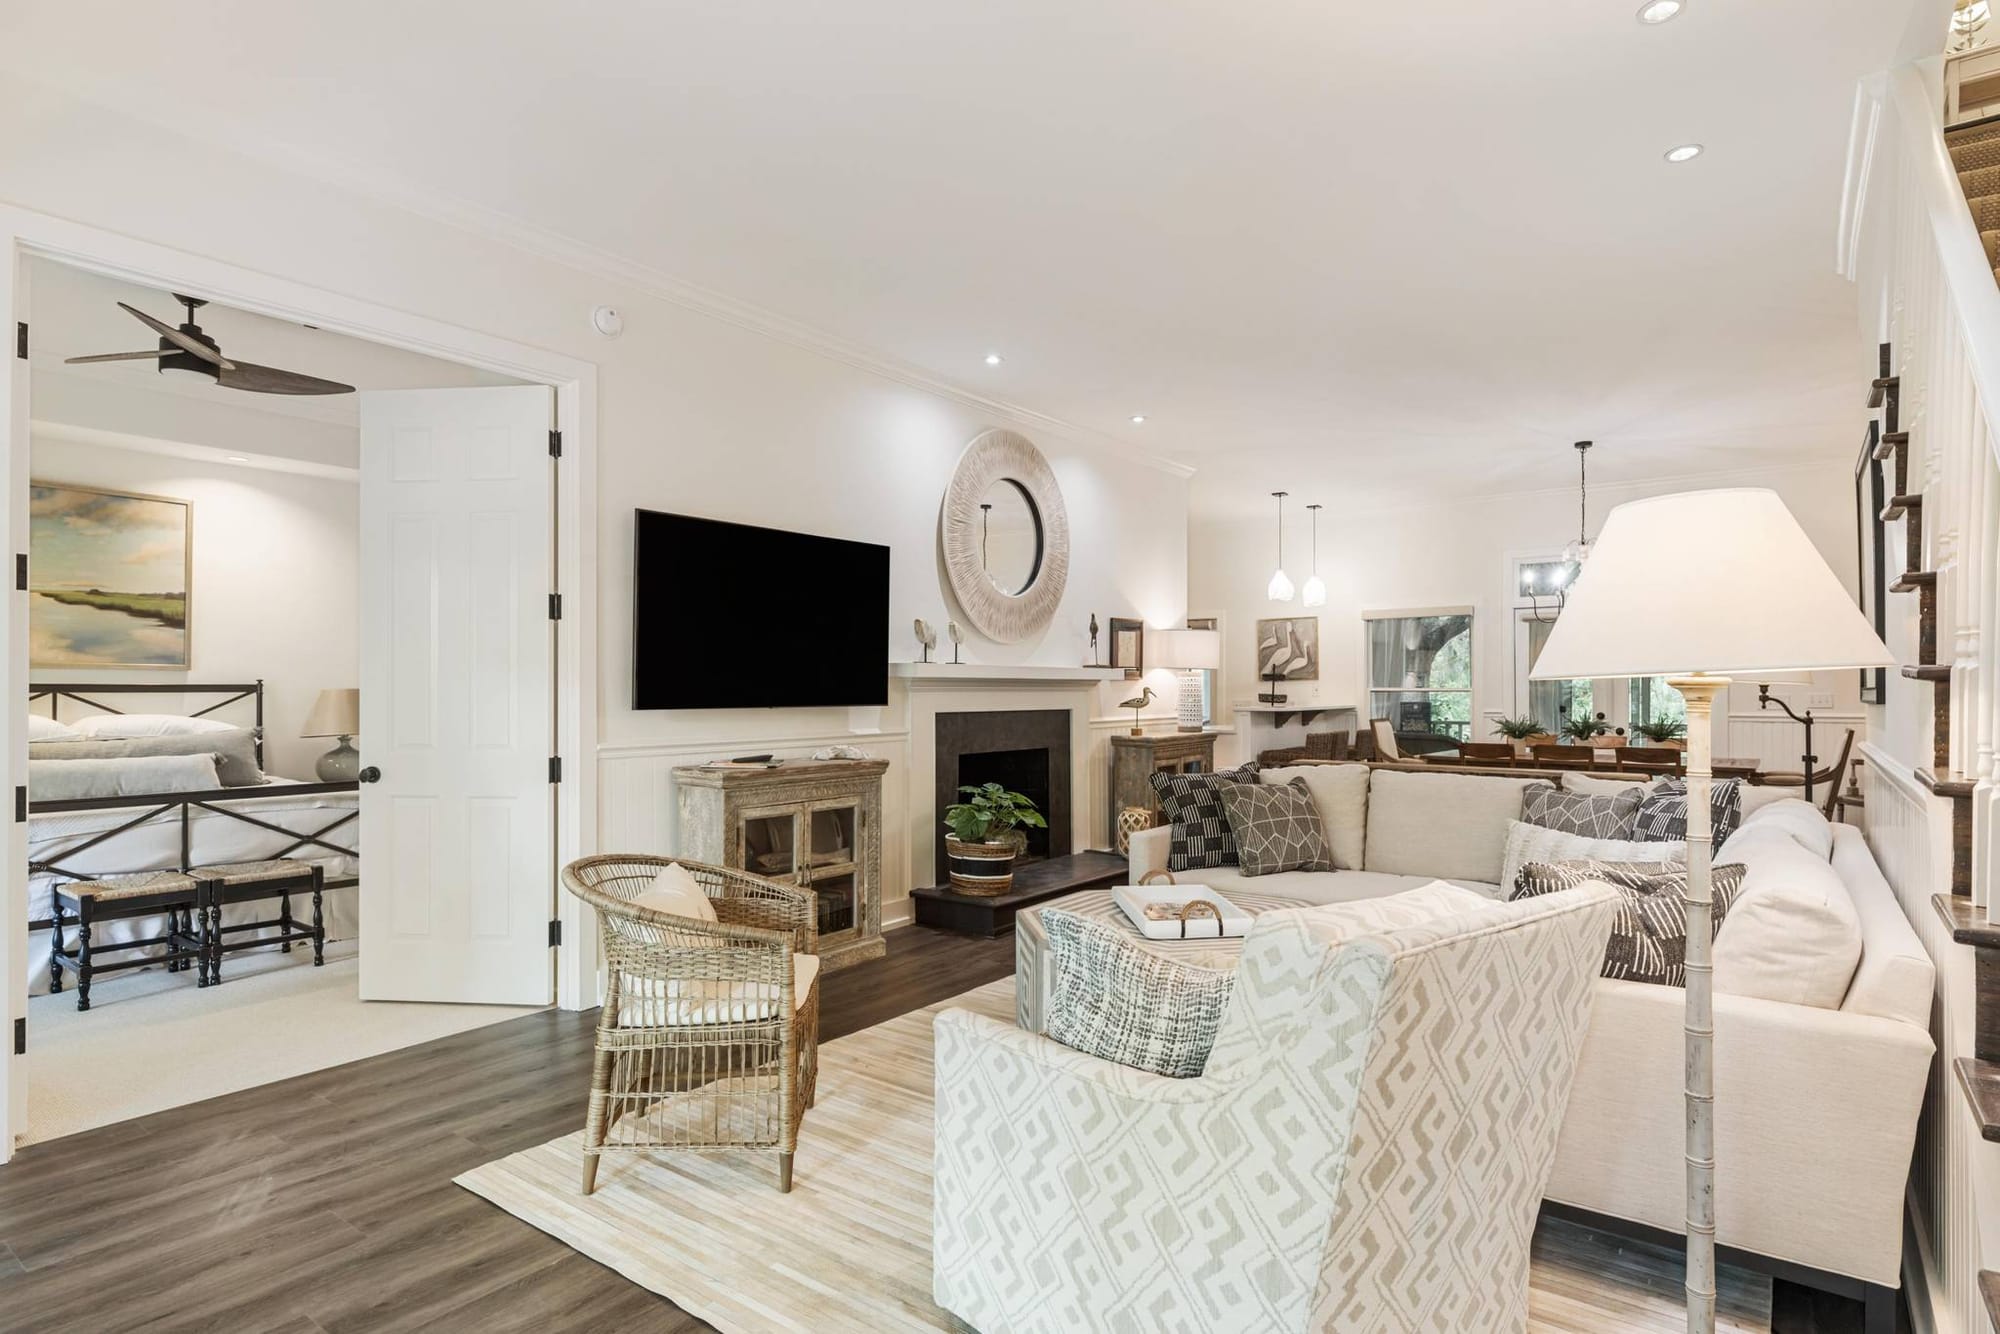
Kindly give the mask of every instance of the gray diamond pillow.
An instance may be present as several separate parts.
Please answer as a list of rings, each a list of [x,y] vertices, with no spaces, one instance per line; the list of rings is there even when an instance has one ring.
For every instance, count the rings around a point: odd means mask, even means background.
[[[1682,898],[1687,888],[1688,869],[1685,865],[1580,860],[1552,863],[1531,863],[1519,872],[1517,898],[1558,892],[1601,879],[1620,890],[1620,901],[1601,972],[1601,976],[1669,986],[1684,987],[1687,914]],[[1740,892],[1745,866],[1733,863],[1711,868],[1712,938]]]
[[[1046,1022],[1047,1036],[1070,1047],[1116,1063],[1174,1078],[1193,1078],[1202,1074],[1233,988],[1233,971],[1198,967],[1151,954],[1116,927],[1061,910],[1043,910],[1040,914],[1056,982]]]
[[[1283,784],[1241,783],[1222,788],[1222,805],[1236,844],[1238,865],[1244,876],[1258,876],[1293,870],[1330,871],[1336,869],[1318,808],[1303,778],[1294,778]]]
[[[1559,790],[1551,787],[1531,787],[1524,792],[1522,818],[1524,823],[1584,837],[1633,841],[1637,815],[1646,796],[1645,788],[1636,786],[1614,794],[1594,794]]]

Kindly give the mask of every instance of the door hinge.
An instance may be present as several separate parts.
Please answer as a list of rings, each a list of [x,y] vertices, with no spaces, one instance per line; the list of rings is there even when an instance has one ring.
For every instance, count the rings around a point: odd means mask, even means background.
[[[562,595],[558,593],[549,593],[549,619],[559,622],[562,618]]]
[[[560,919],[551,919],[548,925],[548,944],[552,947],[560,946],[562,942],[562,924]]]
[[[562,446],[562,436],[561,431],[551,429],[548,434],[548,441],[549,455],[553,458],[561,458],[563,453]]]
[[[16,351],[17,359],[25,360],[29,359],[29,327],[27,323],[20,320],[17,324],[16,337]]]
[[[14,1034],[13,1051],[15,1055],[25,1055],[27,1048],[27,1021],[25,1016],[15,1018],[14,1024]]]
[[[15,790],[15,818],[17,823],[26,821],[28,814],[28,789],[24,786],[17,786]]]
[[[17,553],[16,558],[17,591],[26,591],[28,587],[28,557],[26,553]]]
[[[549,759],[549,783],[557,784],[562,782],[562,762],[560,756],[554,756]]]

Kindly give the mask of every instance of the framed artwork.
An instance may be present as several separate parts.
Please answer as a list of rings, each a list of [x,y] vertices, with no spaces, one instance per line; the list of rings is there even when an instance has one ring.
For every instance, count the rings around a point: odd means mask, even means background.
[[[1880,423],[1870,420],[1854,473],[1858,561],[1858,604],[1877,635],[1885,636],[1886,567],[1885,524],[1881,517],[1886,504],[1885,481],[1873,454],[1879,441]],[[1885,703],[1886,669],[1878,667],[1860,670],[1860,699],[1865,704]]]
[[[1109,666],[1124,669],[1125,680],[1138,680],[1143,674],[1144,623],[1140,620],[1112,617],[1109,621],[1110,647]]]
[[[1257,659],[1259,680],[1269,681],[1274,673],[1283,680],[1317,681],[1319,674],[1319,632],[1317,616],[1261,619],[1257,622]]]
[[[44,482],[30,483],[29,598],[30,664],[35,667],[185,670],[189,667],[188,609],[191,577],[191,506],[187,501]]]

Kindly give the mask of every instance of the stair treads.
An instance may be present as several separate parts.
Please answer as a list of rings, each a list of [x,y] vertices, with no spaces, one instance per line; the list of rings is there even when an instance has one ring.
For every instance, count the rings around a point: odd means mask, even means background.
[[[2000,164],[2000,136],[1960,141],[1948,141],[1955,170],[1962,172]]]
[[[2000,194],[1969,199],[1968,203],[1977,229],[1982,232],[2000,229]]]
[[[1958,176],[1962,191],[1968,199],[2000,193],[2000,164],[1958,171]]]

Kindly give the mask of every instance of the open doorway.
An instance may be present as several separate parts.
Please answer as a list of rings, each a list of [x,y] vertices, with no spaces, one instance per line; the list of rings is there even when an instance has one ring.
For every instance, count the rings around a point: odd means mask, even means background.
[[[27,584],[29,773],[26,830],[27,1138],[41,1140],[508,1018],[552,998],[549,876],[558,842],[548,740],[555,733],[554,552],[556,476],[547,445],[553,393],[511,376],[218,304],[178,306],[172,292],[34,257],[29,367]],[[71,363],[71,357],[178,347],[131,312],[149,315],[255,375],[212,374],[213,355]],[[361,391],[316,393],[272,368]]]

